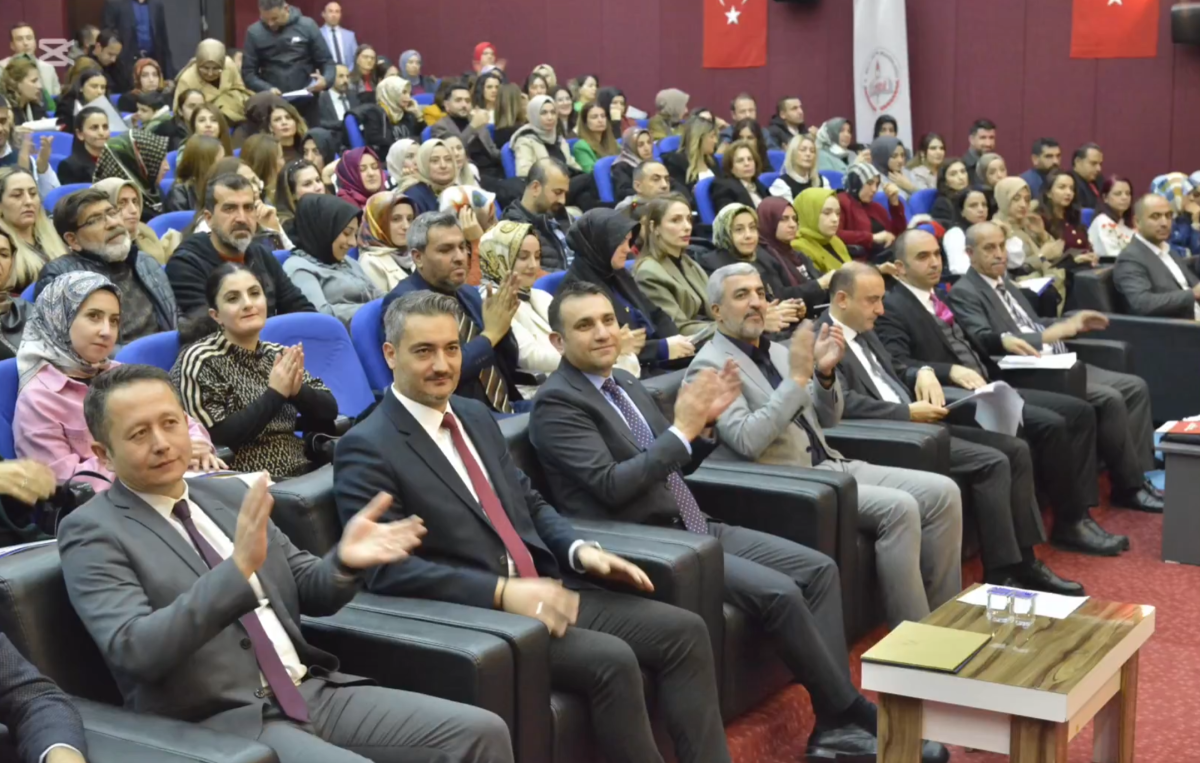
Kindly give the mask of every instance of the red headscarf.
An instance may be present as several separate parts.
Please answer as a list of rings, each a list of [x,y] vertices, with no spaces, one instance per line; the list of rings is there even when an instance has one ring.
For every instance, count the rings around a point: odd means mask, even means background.
[[[798,254],[791,249],[790,242],[779,241],[776,237],[776,232],[784,212],[792,206],[785,198],[771,196],[762,200],[757,210],[759,221],[759,231],[760,245],[768,250],[781,265],[788,282],[786,285],[793,286],[808,280],[804,262],[800,261]]]
[[[363,186],[360,164],[365,155],[370,155],[379,163],[377,154],[369,146],[350,150],[343,153],[336,171],[338,190],[337,196],[356,205],[362,209],[371,196],[386,187],[387,181],[387,175],[380,162],[381,183],[380,188],[370,191]]]
[[[493,50],[493,54],[495,54],[495,47],[489,42],[484,41],[476,45],[474,51],[473,62],[477,65],[481,64],[483,52],[490,48]]]

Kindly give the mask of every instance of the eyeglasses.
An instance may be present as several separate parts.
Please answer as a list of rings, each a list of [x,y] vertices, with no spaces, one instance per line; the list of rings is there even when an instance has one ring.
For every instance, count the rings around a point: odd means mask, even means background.
[[[78,230],[95,226],[103,223],[110,219],[113,220],[120,220],[120,212],[117,208],[112,208],[103,213],[99,213],[91,216],[85,220],[82,224],[78,226]]]

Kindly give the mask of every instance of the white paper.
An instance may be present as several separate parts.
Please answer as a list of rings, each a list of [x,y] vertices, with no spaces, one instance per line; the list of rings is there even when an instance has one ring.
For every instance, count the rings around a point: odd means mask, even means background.
[[[968,396],[947,405],[949,411],[970,401],[975,403],[975,418],[980,427],[989,431],[1015,436],[1023,419],[1024,401],[1012,387],[1003,381],[996,381],[974,391]]]
[[[18,131],[42,132],[49,131],[57,131],[57,121],[55,117],[44,118],[44,119],[28,121],[17,127]]]
[[[307,90],[303,89],[299,90],[281,94],[282,98],[289,101],[310,98],[314,95]]]
[[[129,126],[107,96],[100,96],[89,103],[85,104],[84,108],[98,108],[104,111],[108,115],[110,134],[114,135],[125,132],[129,130]]]
[[[1036,591],[1026,591],[1036,595],[1036,615],[1060,620],[1066,618],[1087,601],[1089,597],[1074,597]],[[1001,588],[999,586],[982,585],[958,597],[958,601],[969,604],[983,606],[987,605],[988,592],[993,588]],[[1015,588],[1011,590],[1024,591],[1025,589]]]
[[[1040,295],[1044,292],[1045,288],[1053,281],[1053,277],[1041,277],[1039,278],[1032,278],[1020,281],[1019,286],[1024,289],[1029,289]]]
[[[1003,370],[1025,369],[1060,370],[1070,369],[1075,364],[1077,359],[1075,353],[1068,352],[1056,354],[1042,354],[1041,356],[1009,355],[999,358],[998,365]]]
[[[894,117],[898,125],[898,136],[906,147],[913,147],[911,104],[912,81],[910,75],[905,0],[854,0],[853,9],[854,36],[853,41],[853,70],[855,101],[855,126],[859,142],[871,144],[875,120],[884,113]]]

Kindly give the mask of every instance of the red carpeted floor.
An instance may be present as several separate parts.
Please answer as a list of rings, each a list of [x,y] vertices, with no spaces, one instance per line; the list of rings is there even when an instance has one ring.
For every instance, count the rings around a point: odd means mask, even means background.
[[[1153,605],[1156,609],[1156,633],[1141,651],[1135,759],[1147,763],[1195,763],[1200,757],[1200,568],[1160,562],[1162,516],[1119,510],[1101,509],[1093,514],[1106,529],[1130,536],[1132,549],[1116,559],[1101,559],[1060,551],[1049,546],[1038,547],[1037,554],[1061,575],[1085,583],[1088,594],[1099,599]],[[726,728],[731,751],[736,763],[793,763],[801,759],[813,719],[806,691],[796,685],[781,693]],[[1092,734],[1090,725],[1071,742],[1068,763],[1085,763],[1091,760]],[[1007,756],[952,748],[954,763],[1003,763]],[[884,634],[882,629],[857,644],[852,656],[852,670],[857,684],[860,677],[860,655]],[[964,583],[980,582],[981,571],[976,559],[964,567]]]

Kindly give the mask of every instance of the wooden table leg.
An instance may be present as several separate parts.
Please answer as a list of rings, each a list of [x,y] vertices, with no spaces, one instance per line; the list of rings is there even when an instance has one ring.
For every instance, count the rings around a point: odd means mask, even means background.
[[[1066,763],[1067,759],[1068,725],[1064,723],[1057,723],[1035,719],[1011,716],[1010,763]]]
[[[1096,716],[1094,723],[1094,738],[1093,761],[1097,763],[1133,763],[1135,734],[1139,653],[1135,653],[1122,667],[1120,690]]]
[[[921,700],[881,693],[878,697],[879,701],[878,749],[877,758],[878,763],[920,763],[921,757],[923,722],[922,718],[923,706]]]

